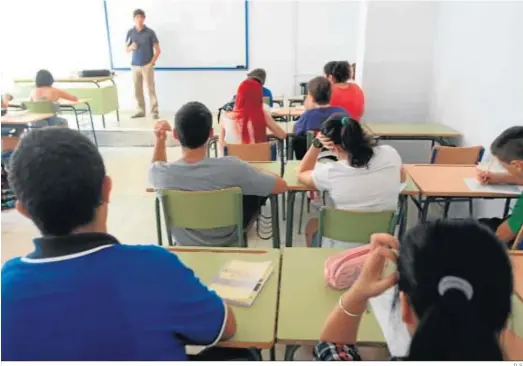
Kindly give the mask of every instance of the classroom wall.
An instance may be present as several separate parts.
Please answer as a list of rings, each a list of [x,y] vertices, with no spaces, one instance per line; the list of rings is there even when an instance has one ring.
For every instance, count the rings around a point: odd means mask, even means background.
[[[449,125],[463,133],[465,145],[483,145],[488,148],[493,139],[506,128],[515,125],[523,125],[523,23],[520,18],[523,13],[523,2],[491,1],[489,2],[444,2],[440,4],[436,33],[433,74],[433,81],[430,97],[431,103],[429,111],[431,120]],[[501,203],[478,202],[478,216],[496,216],[501,214]]]

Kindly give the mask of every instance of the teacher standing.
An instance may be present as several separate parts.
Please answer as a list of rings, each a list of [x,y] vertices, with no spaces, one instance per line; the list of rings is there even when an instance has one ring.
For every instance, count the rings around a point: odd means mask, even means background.
[[[155,32],[144,24],[145,18],[145,12],[140,9],[136,9],[133,13],[135,26],[127,32],[126,41],[126,48],[127,52],[132,52],[132,73],[135,92],[135,96],[137,103],[137,112],[130,118],[136,118],[145,117],[145,102],[143,90],[144,78],[148,89],[151,107],[151,112],[153,119],[158,119],[158,103],[155,89],[154,72],[154,66],[161,52],[158,39]]]

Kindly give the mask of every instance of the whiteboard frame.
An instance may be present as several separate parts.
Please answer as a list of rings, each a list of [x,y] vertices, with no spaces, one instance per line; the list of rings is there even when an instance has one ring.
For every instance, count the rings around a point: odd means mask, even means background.
[[[248,4],[249,0],[244,0],[245,14],[245,60],[244,65],[225,67],[154,67],[154,71],[244,71],[249,69],[249,39]],[[112,52],[112,48],[107,6],[107,1],[103,0],[107,42],[109,50],[110,68],[115,71],[131,71],[131,67],[114,67]]]

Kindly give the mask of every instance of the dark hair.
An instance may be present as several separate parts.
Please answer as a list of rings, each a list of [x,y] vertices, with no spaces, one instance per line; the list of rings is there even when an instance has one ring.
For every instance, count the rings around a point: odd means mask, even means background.
[[[259,81],[262,85],[264,85],[266,81],[266,72],[265,70],[261,68],[257,68],[248,73],[248,77]]]
[[[35,79],[35,83],[37,87],[49,87],[53,85],[54,81],[55,81],[53,76],[48,70],[42,69],[37,72]]]
[[[141,9],[135,9],[133,12],[133,18],[134,18],[139,15],[144,17],[145,19],[145,12]]]
[[[337,62],[335,61],[329,61],[329,62],[325,64],[323,69],[324,73],[327,77],[333,74],[333,69]]]
[[[418,325],[410,346],[408,360],[438,360],[445,361],[502,360],[503,356],[497,338],[500,332],[504,327],[511,310],[511,296],[513,289],[513,283],[511,265],[503,243],[486,227],[473,220],[439,220],[418,225],[409,231],[401,241],[398,263],[399,281],[398,289],[405,293],[408,300],[419,320]],[[471,287],[469,294],[454,286],[442,288],[445,279],[454,283],[465,280]]]
[[[33,222],[44,235],[61,236],[70,234],[74,229],[89,224],[94,220],[96,212],[102,201],[102,188],[106,173],[102,157],[93,143],[84,135],[76,131],[65,128],[53,127],[31,130],[21,140],[11,159],[9,182],[16,196]]]
[[[523,126],[515,126],[507,129],[498,136],[491,145],[492,154],[502,161],[508,163],[514,160],[523,160]]]
[[[335,82],[340,83],[345,82],[350,79],[351,75],[351,67],[348,61],[337,61],[334,65],[332,69],[332,75],[335,81]]]
[[[374,154],[375,141],[364,132],[362,127],[359,122],[353,119],[349,118],[347,114],[343,113],[334,113],[322,124],[321,133],[333,141],[335,145],[340,145],[349,155],[349,164],[353,167],[366,167]]]
[[[175,128],[177,132],[180,143],[183,147],[194,149],[203,146],[209,138],[212,127],[212,115],[209,109],[204,104],[193,101],[182,106],[175,115]]]
[[[307,86],[308,92],[314,99],[315,103],[319,105],[324,105],[329,104],[331,99],[332,89],[331,84],[327,78],[319,76],[321,77],[316,77],[310,80]]]

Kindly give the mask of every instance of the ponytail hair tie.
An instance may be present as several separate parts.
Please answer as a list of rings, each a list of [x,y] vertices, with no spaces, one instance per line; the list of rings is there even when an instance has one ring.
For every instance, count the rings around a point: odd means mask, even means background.
[[[349,121],[349,117],[343,117],[341,121],[341,123],[344,127],[345,126],[347,125]]]
[[[440,281],[438,285],[438,291],[441,297],[449,290],[457,290],[463,293],[469,302],[473,296],[473,288],[471,284],[466,280],[462,278],[453,276],[444,276]]]

